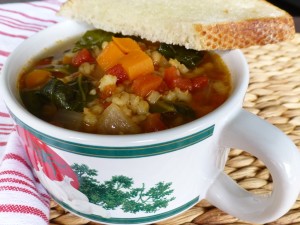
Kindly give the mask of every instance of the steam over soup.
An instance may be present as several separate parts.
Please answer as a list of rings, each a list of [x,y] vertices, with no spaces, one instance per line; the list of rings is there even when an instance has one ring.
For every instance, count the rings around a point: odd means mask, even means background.
[[[72,46],[68,50],[37,60],[25,73],[21,74],[19,81],[19,88],[22,100],[26,108],[33,114],[49,123],[69,129],[92,133],[109,134],[132,134],[158,131],[182,125],[205,115],[220,106],[228,97],[231,91],[231,84],[229,71],[219,56],[213,52],[197,51],[178,46],[161,43],[153,43],[133,37],[127,37],[98,30],[92,30],[87,32]]]

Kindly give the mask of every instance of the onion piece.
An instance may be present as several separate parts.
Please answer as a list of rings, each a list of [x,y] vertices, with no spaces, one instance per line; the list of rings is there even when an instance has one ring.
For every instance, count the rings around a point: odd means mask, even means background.
[[[133,134],[140,133],[141,131],[140,127],[135,123],[127,116],[125,114],[120,108],[120,107],[113,103],[112,103],[104,110],[99,119],[97,125],[98,129],[98,133],[107,134]]]

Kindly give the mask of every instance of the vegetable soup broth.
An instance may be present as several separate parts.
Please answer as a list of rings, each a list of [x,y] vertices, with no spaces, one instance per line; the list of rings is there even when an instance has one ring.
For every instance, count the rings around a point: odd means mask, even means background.
[[[201,117],[212,111],[222,104],[228,97],[231,91],[231,81],[229,71],[219,55],[212,52],[190,50],[180,46],[148,42],[134,37],[127,37],[98,30],[92,30],[87,32],[67,50],[49,54],[37,60],[20,76],[19,83],[20,94],[25,107],[34,115],[52,124],[65,128],[84,132],[106,134],[129,134],[153,132],[178,126]]]

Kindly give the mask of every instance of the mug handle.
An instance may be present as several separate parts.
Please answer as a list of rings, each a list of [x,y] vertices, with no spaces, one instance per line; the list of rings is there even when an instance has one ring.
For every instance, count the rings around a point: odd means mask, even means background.
[[[279,129],[255,115],[244,110],[240,109],[234,117],[229,121],[223,130],[220,145],[226,147],[243,149],[255,156],[264,163],[269,170],[273,180],[273,192],[269,195],[258,195],[247,191],[241,187],[231,178],[223,172],[220,172],[206,193],[206,199],[212,204],[227,213],[240,219],[254,223],[265,223],[273,221],[284,215],[292,206],[298,197],[300,185],[300,155],[297,148],[291,140]]]

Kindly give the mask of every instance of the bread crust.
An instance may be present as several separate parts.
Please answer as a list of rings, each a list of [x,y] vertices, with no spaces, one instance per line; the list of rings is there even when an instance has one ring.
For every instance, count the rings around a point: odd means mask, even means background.
[[[265,18],[255,19],[237,22],[209,25],[205,26],[200,24],[195,24],[194,27],[197,32],[199,36],[200,42],[201,47],[196,45],[190,47],[192,48],[210,50],[214,50],[218,49],[223,50],[241,48],[246,48],[250,46],[257,45],[261,45],[272,44],[291,39],[294,37],[295,31],[294,21],[292,17],[287,14],[286,16],[274,18]]]

